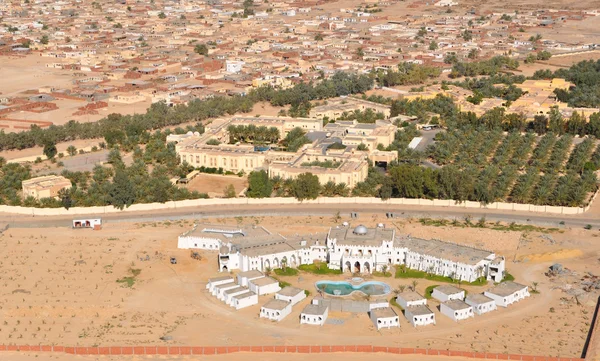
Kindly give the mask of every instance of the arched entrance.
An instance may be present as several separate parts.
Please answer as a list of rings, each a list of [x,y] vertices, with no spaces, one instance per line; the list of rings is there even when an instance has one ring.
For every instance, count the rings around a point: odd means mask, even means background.
[[[293,267],[297,267],[297,263],[295,255],[292,255],[290,258],[290,266]]]
[[[356,261],[358,262],[355,262],[354,267],[354,272],[356,273],[360,273],[361,271],[361,267],[360,262]]]
[[[278,258],[274,258],[273,263],[273,268],[277,269],[278,267],[279,269],[279,262]]]
[[[269,260],[267,258],[265,261],[264,259],[263,266],[265,271],[268,267],[269,269],[271,268],[271,264]]]
[[[370,273],[370,266],[369,262],[365,262],[364,265],[364,267],[363,272],[368,273]]]
[[[352,272],[351,264],[348,260],[345,264],[345,268],[344,271],[348,272]]]
[[[228,272],[228,269],[226,265],[225,264],[222,268],[222,272]]]

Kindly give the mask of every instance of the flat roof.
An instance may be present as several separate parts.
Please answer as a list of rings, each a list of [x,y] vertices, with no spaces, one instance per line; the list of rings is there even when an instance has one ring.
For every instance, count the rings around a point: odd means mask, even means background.
[[[327,306],[323,305],[307,304],[304,308],[301,313],[303,314],[312,315],[324,315],[328,308]]]
[[[231,297],[238,300],[242,299],[252,297],[257,295],[253,292],[250,291],[248,292]]]
[[[247,290],[249,290],[245,287],[237,286],[239,287],[232,288],[225,291],[224,290],[224,294],[228,295],[231,294],[241,292]]]
[[[264,308],[274,310],[282,310],[291,305],[290,304],[290,303],[286,301],[275,299],[271,299],[265,304],[261,307]]]
[[[219,277],[209,278],[208,282],[210,283],[224,281],[229,280],[233,282],[234,280],[234,278],[230,276],[221,276]]]
[[[428,240],[406,236],[400,236],[395,238],[394,242],[394,246],[399,248],[403,247],[412,252],[429,255],[440,259],[444,259],[467,264],[474,265],[484,259],[488,259],[490,256],[494,256],[493,252],[474,248],[434,239]]]
[[[370,311],[372,315],[373,315],[377,318],[384,318],[397,317],[397,315],[395,311],[390,307],[385,307],[387,308],[377,308]]]
[[[430,310],[428,306],[424,305],[414,305],[416,306],[411,306],[407,307],[405,311],[406,311],[415,316],[427,315],[434,314],[434,312]]]
[[[329,239],[336,239],[336,243],[339,245],[350,245],[373,246],[380,246],[384,240],[389,241],[394,240],[395,230],[391,228],[369,228],[358,226],[359,227],[347,226],[349,227],[331,228],[329,234]],[[367,231],[364,233],[357,233],[356,230],[361,227],[361,231]]]
[[[494,302],[494,300],[489,297],[488,297],[483,294],[477,293],[479,294],[471,294],[467,295],[466,299],[467,301],[471,301],[476,304],[482,304],[492,302]]]
[[[451,285],[441,285],[434,288],[434,289],[446,295],[450,295],[457,294],[465,291],[463,291],[463,290]]]
[[[505,281],[493,287],[486,291],[486,292],[503,297],[511,295],[518,291],[523,289],[528,287],[527,286],[517,283],[510,281]]]
[[[238,286],[237,283],[236,283],[232,281],[227,283],[221,284],[214,286],[215,289],[224,289],[233,288]]]
[[[251,283],[257,286],[265,286],[270,285],[275,283],[279,283],[280,282],[270,277],[263,277],[249,281]]]
[[[416,292],[412,291],[406,291],[408,292],[403,292],[399,294],[398,294],[397,298],[401,298],[406,301],[416,301],[425,299],[423,296]]]
[[[263,277],[264,275],[263,273],[257,270],[249,270],[251,271],[242,272],[238,274],[238,276],[248,278],[254,278]]]
[[[455,311],[460,310],[471,308],[473,306],[468,305],[468,304],[461,300],[450,300],[443,303],[443,305],[444,305]]]
[[[300,293],[304,293],[304,290],[302,289],[291,286],[286,286],[288,287],[285,287],[276,293],[279,295],[287,297],[292,297],[297,295]]]

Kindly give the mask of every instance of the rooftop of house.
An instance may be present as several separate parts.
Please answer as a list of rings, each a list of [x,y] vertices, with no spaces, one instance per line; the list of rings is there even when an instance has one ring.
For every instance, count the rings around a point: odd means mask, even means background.
[[[280,282],[270,277],[263,277],[249,281],[250,283],[255,285],[259,287],[264,286],[266,286],[279,283]]]
[[[271,299],[265,304],[261,307],[263,308],[271,310],[282,310],[290,306],[290,303],[286,301],[275,299]]]
[[[310,315],[321,316],[325,314],[327,312],[328,308],[327,306],[323,305],[307,304],[301,313],[306,315]]]
[[[412,291],[406,291],[406,292],[399,293],[397,297],[402,299],[408,302],[415,301],[417,301],[425,299],[423,296],[416,292]]]
[[[487,292],[498,296],[505,297],[513,294],[521,290],[528,288],[529,287],[515,282],[509,281],[505,281],[493,287],[486,291]]]
[[[451,309],[455,311],[463,310],[466,309],[471,308],[471,306],[461,300],[450,300],[443,303],[443,305],[444,305]]]
[[[370,228],[360,225],[356,227],[347,226],[349,227],[331,228],[328,237],[330,239],[336,239],[336,243],[339,245],[355,245],[376,246],[380,246],[383,241],[391,241],[394,239],[395,231],[394,229],[380,228]]]
[[[261,272],[257,270],[252,270],[248,271],[242,272],[238,274],[239,277],[248,278],[255,278],[264,277],[264,274]]]
[[[476,294],[471,294],[467,295],[466,300],[466,301],[470,301],[476,304],[482,304],[491,302],[495,301],[489,297],[488,297],[483,294],[478,293]]]
[[[433,239],[434,240],[427,240],[418,238],[414,238],[410,236],[400,236],[395,238],[394,243],[394,247],[406,248],[412,252],[429,255],[438,258],[471,265],[475,265],[484,259],[492,259],[496,257],[492,252]]]
[[[238,227],[221,225],[201,224],[197,224],[194,229],[184,235],[194,237],[205,238],[218,239],[224,242],[231,242],[238,239],[268,236],[272,234],[262,227],[258,226],[246,226]]]
[[[245,287],[239,286],[237,287],[225,290],[223,293],[226,295],[235,294],[240,292],[244,292],[245,290],[249,290]]]
[[[377,308],[370,311],[373,316],[374,314],[375,318],[386,318],[397,317],[397,315],[395,311],[390,307],[386,307],[384,308]]]
[[[232,281],[233,282],[222,283],[224,284],[215,285],[214,287],[216,290],[227,289],[233,288],[238,286],[238,284]]]
[[[436,287],[433,289],[445,295],[452,295],[464,292],[464,290],[463,290],[451,285],[441,285]]]
[[[286,297],[293,297],[301,293],[302,293],[306,292],[302,289],[291,286],[287,286],[277,292],[277,294]]]
[[[250,291],[248,292],[234,296],[233,297],[234,299],[239,300],[245,299],[248,298],[255,296],[256,296],[256,293]]]
[[[58,186],[71,186],[71,181],[63,176],[51,175],[46,176],[42,176],[22,181],[22,188],[35,188],[39,190],[52,188]]]
[[[217,277],[211,278],[207,281],[210,283],[212,283],[224,281],[229,281],[233,282],[234,280],[234,278],[230,276],[220,276],[222,277]]]
[[[406,308],[406,312],[407,311],[414,316],[431,315],[435,313],[429,309],[430,308],[425,305],[416,305],[414,306],[410,306]]]

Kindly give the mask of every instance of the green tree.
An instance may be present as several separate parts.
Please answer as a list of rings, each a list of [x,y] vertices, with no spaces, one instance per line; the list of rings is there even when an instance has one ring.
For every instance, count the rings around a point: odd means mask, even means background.
[[[224,192],[224,197],[227,198],[235,198],[237,195],[237,193],[233,184],[229,184],[229,185],[225,187]]]
[[[128,207],[135,202],[136,196],[135,186],[131,181],[125,169],[118,168],[115,173],[110,189],[109,194],[109,200],[110,204],[117,208],[122,210],[123,208]]]
[[[164,12],[160,12],[158,15],[159,19],[165,19],[167,17],[165,13]]]
[[[549,130],[554,133],[560,135],[564,134],[565,130],[565,123],[562,115],[559,110],[557,106],[553,106],[550,111],[549,118]]]
[[[73,156],[77,154],[77,148],[75,146],[71,145],[66,149],[68,154],[71,156]]]
[[[434,40],[432,40],[429,45],[429,50],[434,51],[438,49],[439,47],[436,41]]]
[[[49,43],[49,39],[48,35],[43,35],[40,39],[40,43],[44,45],[47,45]]]
[[[207,56],[208,54],[208,47],[204,44],[197,44],[194,49],[194,53],[195,52],[200,55]]]
[[[43,153],[48,159],[51,159],[55,157],[57,153],[57,149],[55,143],[51,141],[48,141],[44,144]]]
[[[291,194],[297,199],[301,201],[307,199],[314,199],[318,197],[321,190],[321,186],[319,180],[317,176],[310,173],[302,173],[294,180],[291,189]]]
[[[263,170],[259,171],[254,171],[249,174],[248,179],[248,189],[246,195],[250,198],[263,198],[270,197],[273,190],[273,186],[272,182],[269,178],[267,172]]]
[[[323,41],[324,39],[323,35],[320,33],[319,33],[315,35],[314,40],[317,41]]]

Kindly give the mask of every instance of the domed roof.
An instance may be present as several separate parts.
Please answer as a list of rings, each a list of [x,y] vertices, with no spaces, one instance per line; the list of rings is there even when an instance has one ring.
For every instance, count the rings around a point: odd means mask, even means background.
[[[368,231],[368,229],[363,225],[359,225],[354,229],[353,233],[357,235],[366,235]]]

